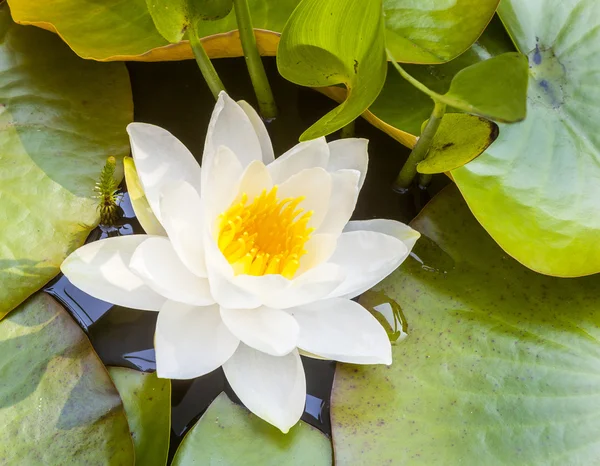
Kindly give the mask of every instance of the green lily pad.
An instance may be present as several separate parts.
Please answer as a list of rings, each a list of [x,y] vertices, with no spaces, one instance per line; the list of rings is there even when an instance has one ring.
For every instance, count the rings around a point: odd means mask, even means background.
[[[600,420],[597,401],[600,397],[600,276],[566,280],[540,275],[524,267],[504,253],[473,217],[456,187],[451,185],[434,198],[412,224],[423,236],[401,268],[375,288],[390,300],[398,301],[406,318],[408,337],[393,346],[393,363],[391,367],[339,365],[335,377],[331,408],[334,449],[337,464],[502,465],[595,464],[600,456]],[[382,303],[363,301],[366,306]]]
[[[0,463],[7,465],[42,465],[46,466],[93,465],[132,465],[134,461],[134,450],[124,409],[118,394],[106,370],[84,333],[61,306],[47,294],[37,294],[0,322],[0,428],[2,432],[0,443]]]
[[[303,86],[320,87],[344,84],[348,90],[347,98],[343,103],[328,113],[313,125],[300,136],[301,141],[327,135],[341,128],[355,119],[374,102],[384,83],[387,70],[384,47],[384,36],[383,21],[380,1],[349,0],[304,0],[294,11],[282,33],[277,56],[277,66],[281,75],[292,82]]]
[[[484,152],[498,136],[499,130],[496,124],[483,118],[468,114],[456,113],[448,113],[443,116],[442,121],[434,137],[426,159],[417,164],[417,172],[426,174],[444,173],[462,166],[474,159]]]
[[[21,24],[35,25],[58,33],[79,56],[102,61],[121,60],[131,60],[152,61],[189,59],[194,57],[187,40],[172,46],[156,29],[145,0],[54,0],[50,1],[26,0],[8,0],[15,21]],[[248,0],[259,48],[262,54],[275,55],[280,33],[290,15],[300,0]],[[202,22],[198,29],[200,37],[210,37],[203,44],[210,57],[243,56],[238,34],[224,34],[238,29],[233,11],[222,20]]]
[[[466,51],[479,37],[491,19],[500,0],[458,0],[450,2],[424,2],[420,0],[384,0],[386,35],[386,45],[400,62],[436,64],[449,61]]]
[[[120,367],[108,367],[109,373],[123,401],[132,436],[135,449],[135,464],[142,466],[166,466],[170,439],[171,401],[171,385],[169,379],[159,379],[155,373],[144,373],[136,370]]]
[[[242,464],[268,466],[330,466],[332,462],[331,443],[323,434],[311,426],[300,421],[297,425],[291,428],[288,434],[284,434],[274,427],[250,413],[246,409],[231,402],[225,394],[221,393],[213,402],[198,422],[186,435],[177,451],[173,461],[173,466],[202,466],[206,465],[235,466]]]
[[[80,59],[56,36],[40,29],[13,24],[7,4],[0,7],[0,68],[3,78],[0,84],[0,153],[2,179],[0,189],[0,318],[55,276],[63,259],[84,242],[90,230],[98,222],[97,201],[94,197],[94,187],[108,156],[123,157],[129,150],[125,127],[132,119],[132,99],[128,75],[124,64],[98,64]]]
[[[527,120],[515,126],[501,126],[499,139],[480,157],[468,165],[452,172],[458,186],[478,220],[506,252],[528,267],[545,274],[569,277],[600,273],[600,140],[600,72],[597,57],[600,53],[600,4],[597,0],[563,1],[537,0],[521,1],[505,0],[498,11],[520,50],[529,56],[530,76]]]

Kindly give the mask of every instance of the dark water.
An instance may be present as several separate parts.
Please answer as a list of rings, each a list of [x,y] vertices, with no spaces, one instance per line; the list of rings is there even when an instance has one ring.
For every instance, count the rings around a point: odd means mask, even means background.
[[[129,63],[135,107],[135,120],[160,125],[173,133],[200,159],[205,135],[214,101],[193,61],[165,63]],[[90,297],[72,285],[66,278],[59,276],[45,289],[63,304],[86,332],[98,354],[106,365],[124,366],[144,371],[155,371],[153,336],[157,314],[119,307]],[[392,183],[408,154],[407,150],[391,138],[359,119],[356,123],[356,136],[368,138],[370,155],[369,172],[354,215],[354,219],[387,218],[408,222],[419,212],[432,195],[448,182],[443,176],[438,176],[427,190],[416,189],[401,195],[391,190]],[[298,87],[282,79],[277,73],[274,59],[265,59],[267,70],[279,108],[279,117],[268,125],[276,154],[280,154],[297,143],[300,134],[335,105],[327,98],[311,90]],[[194,380],[173,380],[171,456],[185,433],[201,415],[216,396],[224,390],[233,401],[239,402],[220,369]],[[330,436],[329,401],[335,366],[334,362],[303,358],[307,381],[307,403],[302,419]],[[230,95],[236,99],[244,99],[255,105],[254,97],[243,59],[221,59],[214,63]],[[111,236],[143,233],[125,193],[122,200],[123,218],[115,228],[98,228],[91,233],[89,241]],[[329,140],[337,138],[334,134]]]

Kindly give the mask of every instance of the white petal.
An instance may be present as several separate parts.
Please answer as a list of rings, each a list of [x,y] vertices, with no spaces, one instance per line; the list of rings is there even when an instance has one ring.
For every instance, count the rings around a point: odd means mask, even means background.
[[[306,395],[306,382],[301,359],[296,349],[285,356],[278,357],[259,352],[241,343],[234,355],[222,366],[229,383],[242,402],[251,412],[280,429],[283,433],[287,433],[299,420],[304,410]]]
[[[124,157],[123,161],[124,165],[124,171],[129,198],[137,219],[144,230],[147,234],[152,235],[166,236],[166,232],[158,220],[148,202],[146,197],[134,164],[133,158],[129,157]]]
[[[300,333],[298,347],[307,352],[326,358],[342,362],[360,364],[391,364],[392,360],[391,346],[388,335],[380,323],[364,308],[359,304],[350,300],[338,298],[334,298],[316,302],[300,307],[289,309],[290,313],[296,318],[300,327]]]
[[[420,238],[420,233],[409,226],[398,221],[386,219],[372,219],[372,220],[350,221],[343,230],[348,232],[353,231],[375,231],[389,235],[403,241],[410,253],[416,242]]]
[[[231,332],[245,344],[259,351],[275,356],[283,356],[291,352],[297,345],[299,329],[298,324],[292,316],[284,311],[263,306],[255,309],[228,309],[221,307],[221,317]]]
[[[190,271],[202,278],[207,276],[205,255],[202,237],[204,232],[203,213],[202,204],[198,192],[186,182],[168,185],[163,189],[161,197],[161,209],[164,215],[162,223],[167,233],[173,247],[180,259]]]
[[[118,305],[138,309],[158,311],[167,299],[145,285],[142,279],[129,269],[129,262],[136,248],[144,241],[151,237],[146,235],[132,235],[105,239],[87,244],[78,249],[68,256],[62,264],[61,269],[67,278],[77,287],[94,297]]]
[[[278,193],[278,198],[283,199],[289,197],[295,198],[301,196],[306,197],[298,206],[307,211],[314,211],[308,224],[310,227],[317,228],[321,225],[327,213],[331,194],[332,184],[331,175],[323,168],[316,167],[303,170],[289,178],[279,186]]]
[[[358,186],[359,190],[361,189],[366,176],[368,165],[368,139],[346,138],[330,142],[329,145],[330,154],[328,167],[328,171],[332,172],[343,169],[351,169],[358,170],[361,174]]]
[[[256,196],[258,196],[265,190],[268,192],[273,186],[270,173],[264,164],[260,161],[252,161],[246,168],[240,180],[238,190],[238,199],[243,193],[247,194],[250,203]]]
[[[300,260],[300,266],[297,272],[296,276],[299,276],[305,272],[327,261],[331,256],[335,250],[337,242],[338,235],[332,234],[313,234],[305,246],[307,252]]]
[[[409,250],[401,240],[385,234],[372,231],[354,231],[343,233],[338,239],[336,250],[330,259],[328,263],[336,264],[346,272],[346,277],[344,281],[330,296],[352,298],[371,288],[395,270],[409,254]]]
[[[135,251],[131,259],[130,268],[141,277],[148,286],[163,296],[171,300],[198,306],[207,306],[215,302],[211,295],[208,280],[191,273],[179,258],[168,238],[162,237],[152,237],[143,242]]]
[[[241,100],[238,103],[248,117],[254,128],[259,139],[262,151],[262,160],[265,165],[271,163],[274,159],[274,152],[269,135],[263,120],[252,106],[245,101]]]
[[[317,231],[317,233],[327,233],[336,235],[340,234],[349,220],[355,208],[359,192],[358,186],[360,174],[357,170],[340,170],[335,172],[331,173],[332,184],[331,195],[328,211],[324,220]]]
[[[317,167],[326,168],[329,160],[329,148],[324,137],[308,141],[302,142],[298,144],[280,156],[272,163],[268,165],[274,184],[280,184],[287,180],[287,179],[305,169]]]
[[[159,313],[156,326],[155,343],[157,374],[161,378],[184,379],[190,379],[209,373],[224,364],[235,352],[240,341],[230,332],[221,319],[218,306],[198,307],[179,303],[167,302]]]
[[[237,192],[237,186],[244,171],[243,167],[235,154],[227,146],[219,146],[215,155],[208,178],[203,193],[203,200],[207,210],[207,218],[211,223],[220,214],[226,210],[235,199]]]
[[[211,117],[206,137],[202,162],[203,172],[202,182],[207,182],[218,146],[228,146],[238,158],[243,168],[254,160],[262,160],[262,150],[258,136],[250,120],[244,110],[224,92],[220,92],[219,96]]]
[[[160,211],[159,198],[160,191],[165,183],[187,181],[200,193],[201,172],[200,166],[191,153],[179,140],[166,130],[157,126],[143,123],[132,123],[127,126],[131,144],[132,153],[137,171],[147,199],[158,220],[162,222],[162,216]]]

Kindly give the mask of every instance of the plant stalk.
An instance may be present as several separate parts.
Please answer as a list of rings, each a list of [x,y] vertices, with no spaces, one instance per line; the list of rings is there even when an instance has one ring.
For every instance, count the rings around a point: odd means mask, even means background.
[[[225,88],[205,50],[197,35],[195,28],[190,28],[189,30],[188,37],[197,63],[203,76],[213,95],[216,101],[218,96],[221,91],[225,91]]]
[[[260,112],[262,117],[266,119],[271,119],[276,117],[277,113],[277,109],[271,88],[267,78],[263,63],[258,50],[247,0],[233,0],[242,47],[250,76],[258,102]]]
[[[417,164],[425,159],[430,148],[433,138],[437,131],[442,120],[446,108],[446,104],[435,101],[435,106],[427,124],[403,167],[398,175],[394,184],[394,188],[400,190],[408,189],[412,183],[417,173]]]
[[[357,120],[352,120],[351,122],[344,126],[341,130],[340,134],[340,138],[351,138],[355,136],[355,121]]]

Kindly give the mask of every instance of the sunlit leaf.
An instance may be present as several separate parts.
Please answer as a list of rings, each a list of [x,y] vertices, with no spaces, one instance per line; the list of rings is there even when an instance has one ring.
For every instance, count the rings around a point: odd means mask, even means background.
[[[329,134],[341,128],[356,118],[371,105],[379,93],[384,83],[387,69],[385,61],[383,24],[381,9],[381,0],[366,1],[360,0],[304,0],[292,14],[283,32],[277,55],[278,70],[286,79],[303,86],[319,87],[344,84],[348,90],[347,99],[339,106],[327,114],[300,136],[301,141]]]
[[[268,466],[330,466],[332,461],[331,445],[329,440],[315,428],[301,421],[286,434],[252,414],[244,408],[231,402],[223,392],[213,402],[198,422],[186,435],[177,451],[173,461],[173,466],[201,466],[206,465],[235,466],[242,464]]]
[[[597,402],[600,396],[600,276],[568,280],[543,276],[524,267],[504,253],[473,217],[455,186],[450,186],[431,201],[411,225],[424,234],[402,267],[375,289],[400,305],[406,320],[408,337],[394,346],[392,367],[338,365],[332,397],[332,427],[336,465],[424,464],[429,465],[503,465],[594,464],[600,456],[600,419]]]
[[[0,186],[0,318],[55,276],[63,259],[73,250],[81,245],[98,219],[94,186],[108,157],[115,156],[118,160],[129,151],[125,127],[132,119],[132,98],[127,70],[123,64],[100,64],[79,59],[57,36],[40,29],[14,25],[6,3],[0,6],[0,74],[0,167],[2,180]]]
[[[141,466],[165,466],[167,462],[171,427],[171,385],[169,379],[159,379],[155,373],[144,373],[136,370],[120,367],[109,367],[108,369],[111,377],[116,386],[124,405],[135,449],[135,464]]]
[[[412,63],[436,63],[447,62],[467,50],[477,39],[490,21],[500,0],[455,0],[451,1],[395,0],[384,0],[386,36],[386,45],[392,52],[398,61]]]
[[[560,276],[579,276],[600,272],[600,130],[600,69],[597,58],[600,53],[600,2],[593,0],[530,0],[526,2],[503,0],[499,11],[520,50],[529,56],[529,79],[528,119],[517,125],[501,126],[499,139],[478,159],[452,173],[469,206],[485,228],[508,253],[527,266],[542,273]]]
[[[62,307],[48,295],[39,294],[31,298],[0,322],[0,428],[2,432],[0,439],[0,458],[3,465],[42,465],[46,466],[85,465],[133,465],[134,451],[124,410],[118,394],[106,370],[84,333]]]
[[[446,172],[462,166],[474,159],[484,152],[498,136],[498,126],[494,123],[483,118],[468,114],[454,113],[445,114],[433,140],[426,159],[417,164],[417,172],[425,174],[433,174]]]

